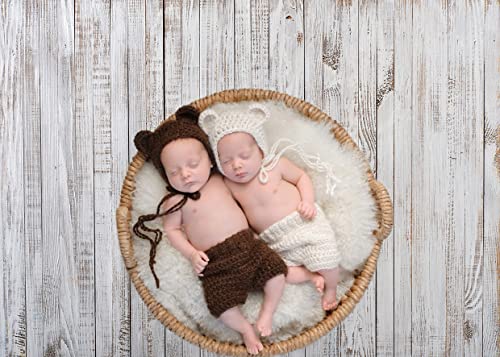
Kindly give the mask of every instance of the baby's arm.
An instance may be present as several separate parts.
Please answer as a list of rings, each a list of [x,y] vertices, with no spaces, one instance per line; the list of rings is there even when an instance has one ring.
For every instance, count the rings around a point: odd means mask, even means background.
[[[297,187],[301,197],[301,201],[296,209],[304,218],[311,219],[316,215],[316,208],[314,204],[315,198],[314,189],[310,177],[301,169],[287,159],[283,157],[281,157],[278,165],[283,179],[291,183]]]
[[[188,240],[181,227],[182,221],[182,214],[181,209],[163,217],[164,230],[171,245],[181,253],[186,258],[190,261],[195,271],[200,276],[204,276],[201,274],[208,262],[208,256],[202,251],[197,250]],[[166,210],[176,204],[180,200],[179,196],[175,196],[166,201],[164,206]]]

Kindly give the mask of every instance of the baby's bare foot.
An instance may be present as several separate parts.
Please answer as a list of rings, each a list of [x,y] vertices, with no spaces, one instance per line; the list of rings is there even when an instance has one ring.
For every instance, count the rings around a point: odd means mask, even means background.
[[[262,351],[263,347],[263,346],[257,335],[255,333],[252,328],[247,331],[248,332],[242,333],[242,338],[243,336],[244,343],[249,354],[255,355]]]
[[[272,331],[272,314],[269,314],[265,312],[261,313],[256,323],[256,327],[261,336],[266,337],[271,335]]]
[[[317,290],[320,294],[323,294],[325,285],[325,282],[324,277],[317,273],[313,273],[313,278],[312,276],[311,280],[314,284],[316,286]]]
[[[325,290],[322,300],[322,306],[325,311],[331,310],[335,308],[337,306],[336,295],[336,287],[334,288],[328,288],[328,286]]]

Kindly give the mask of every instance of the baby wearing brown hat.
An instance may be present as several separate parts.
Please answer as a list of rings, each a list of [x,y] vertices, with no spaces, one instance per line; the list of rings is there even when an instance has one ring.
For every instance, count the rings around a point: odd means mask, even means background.
[[[263,289],[264,299],[256,324],[257,331],[263,336],[271,335],[272,328],[272,317],[282,295],[287,268],[283,260],[264,243],[258,239],[249,227],[246,217],[226,186],[221,175],[213,172],[214,158],[208,138],[198,125],[199,112],[193,106],[184,106],[176,112],[176,119],[164,123],[153,132],[141,131],[136,135],[134,142],[138,150],[151,160],[167,184],[168,193],[159,203],[155,214],[141,216],[134,226],[135,234],[151,242],[150,265],[158,288],[159,281],[154,271],[156,247],[162,236],[161,231],[148,228],[144,223],[163,216],[164,230],[171,245],[190,261],[201,281],[209,312],[228,326],[241,333],[248,352],[255,355],[264,348],[251,324],[243,316],[238,306],[244,303],[249,291]]]

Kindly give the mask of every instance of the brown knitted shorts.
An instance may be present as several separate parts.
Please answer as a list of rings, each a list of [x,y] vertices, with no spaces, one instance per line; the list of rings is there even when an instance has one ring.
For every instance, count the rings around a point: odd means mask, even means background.
[[[254,290],[262,290],[267,281],[277,275],[287,273],[287,267],[283,260],[263,242],[255,238],[252,229],[247,229],[233,235],[205,252],[208,256],[210,261],[203,271],[201,279],[205,297],[210,313],[218,318],[222,313],[231,308],[245,303],[248,293]]]

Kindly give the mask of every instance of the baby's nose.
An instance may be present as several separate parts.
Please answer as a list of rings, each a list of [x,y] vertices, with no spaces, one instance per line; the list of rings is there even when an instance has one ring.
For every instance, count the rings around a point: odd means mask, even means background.
[[[238,160],[234,160],[233,163],[233,168],[236,169],[241,168],[241,162]]]

